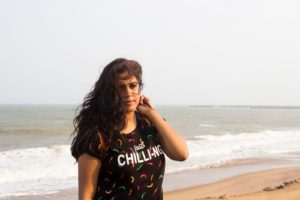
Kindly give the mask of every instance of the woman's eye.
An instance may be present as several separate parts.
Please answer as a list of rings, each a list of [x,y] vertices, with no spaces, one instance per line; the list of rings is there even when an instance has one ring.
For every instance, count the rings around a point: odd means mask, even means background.
[[[132,89],[136,88],[138,84],[136,83],[132,84],[131,83],[129,87]]]
[[[125,91],[127,87],[128,87],[133,90],[137,88],[138,87],[138,83],[133,83],[131,84],[126,85],[128,86],[124,85],[119,85],[119,87],[118,87],[120,91]]]

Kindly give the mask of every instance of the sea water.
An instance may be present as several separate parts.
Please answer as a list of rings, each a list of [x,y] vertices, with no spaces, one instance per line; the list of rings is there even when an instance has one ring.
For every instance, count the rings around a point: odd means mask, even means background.
[[[189,159],[184,162],[177,162],[167,159],[166,174],[179,173],[189,170],[198,169],[219,168],[236,159],[268,158],[275,159],[285,159],[300,163],[300,107],[242,106],[156,106],[159,112],[187,141],[190,153]],[[26,195],[50,193],[58,190],[77,187],[77,165],[70,152],[71,134],[73,127],[72,121],[75,115],[76,106],[72,105],[0,105],[0,198],[15,195]]]

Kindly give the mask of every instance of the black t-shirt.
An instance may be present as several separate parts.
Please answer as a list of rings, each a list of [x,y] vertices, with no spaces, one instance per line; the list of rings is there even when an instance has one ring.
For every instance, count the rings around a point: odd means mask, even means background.
[[[96,134],[87,147],[83,151],[101,160],[102,164],[98,179],[97,190],[93,200],[141,200],[162,200],[163,198],[162,184],[164,176],[165,166],[165,157],[160,143],[157,136],[157,132],[155,128],[147,124],[145,120],[144,121],[136,111],[137,126],[135,130],[128,134],[123,134],[123,140],[117,135],[115,135],[109,140],[99,134]],[[108,142],[111,144],[117,144],[115,145],[102,145]]]

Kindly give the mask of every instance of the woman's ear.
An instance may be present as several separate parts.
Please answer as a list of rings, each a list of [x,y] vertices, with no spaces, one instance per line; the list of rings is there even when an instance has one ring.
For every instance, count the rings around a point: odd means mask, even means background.
[[[141,95],[140,94],[139,105],[143,105],[143,96]]]

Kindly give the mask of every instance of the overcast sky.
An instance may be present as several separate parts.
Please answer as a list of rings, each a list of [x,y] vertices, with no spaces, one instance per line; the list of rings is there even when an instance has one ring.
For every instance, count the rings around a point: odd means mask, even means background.
[[[300,105],[300,2],[287,0],[211,0],[177,1],[173,0],[131,1],[107,1],[97,0],[93,1],[61,0],[0,0],[0,104],[78,104],[90,90],[105,65],[115,58],[122,57],[138,61],[143,66],[145,87],[143,93],[151,98],[155,104],[254,105]]]

